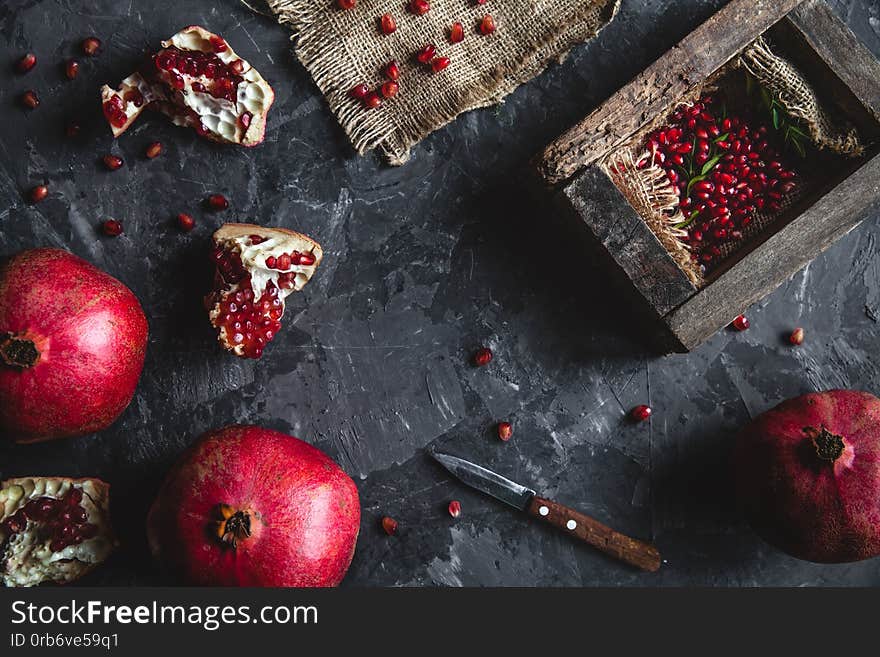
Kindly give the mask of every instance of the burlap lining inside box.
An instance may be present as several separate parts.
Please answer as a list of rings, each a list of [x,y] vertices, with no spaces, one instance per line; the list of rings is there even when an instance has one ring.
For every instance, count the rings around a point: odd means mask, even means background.
[[[333,0],[266,0],[280,22],[294,29],[295,53],[312,76],[359,154],[378,147],[393,166],[407,162],[411,146],[466,111],[495,104],[523,83],[540,73],[549,63],[561,59],[573,45],[592,39],[616,15],[620,0],[508,0],[480,5],[470,0],[434,0],[428,13],[419,17],[404,10],[405,0],[360,0],[353,9],[341,11]],[[401,67],[400,93],[376,110],[367,110],[349,96],[349,89],[362,82],[374,89],[383,82],[383,67],[394,58]],[[413,61],[413,54],[428,43],[436,45],[438,55],[451,57],[449,68],[437,74]],[[378,17],[389,11],[396,18],[397,30],[391,35],[382,35],[377,26]],[[491,13],[498,29],[486,37],[476,31],[481,17]],[[448,31],[453,22],[462,22],[466,36],[462,43],[449,44]]]

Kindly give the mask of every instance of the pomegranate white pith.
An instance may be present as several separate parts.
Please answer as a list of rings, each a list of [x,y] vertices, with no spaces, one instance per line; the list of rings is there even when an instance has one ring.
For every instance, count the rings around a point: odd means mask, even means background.
[[[199,26],[189,26],[162,43],[162,50],[151,56],[142,69],[126,78],[117,90],[105,85],[101,90],[104,113],[115,137],[121,135],[147,107],[157,110],[169,117],[175,124],[195,129],[201,135],[216,142],[255,146],[263,141],[268,111],[274,100],[273,89],[248,62],[238,57],[225,40]]]
[[[72,479],[57,477],[25,477],[3,481],[0,485],[0,577],[6,587],[30,587],[46,582],[66,583],[76,580],[104,561],[117,546],[109,516],[109,485],[97,479]]]
[[[206,300],[212,325],[218,330],[218,339],[223,347],[239,356],[259,359],[265,347],[280,330],[286,299],[292,292],[300,291],[312,277],[323,256],[320,245],[307,236],[283,228],[269,228],[248,224],[225,224],[213,235],[214,245],[212,257],[216,267],[214,288]]]

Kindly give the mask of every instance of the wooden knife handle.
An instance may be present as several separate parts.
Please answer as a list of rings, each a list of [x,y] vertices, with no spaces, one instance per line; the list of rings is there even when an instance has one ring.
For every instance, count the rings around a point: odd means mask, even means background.
[[[654,546],[629,537],[615,531],[594,519],[553,501],[541,498],[536,495],[531,501],[527,510],[529,514],[573,535],[610,556],[649,572],[655,572],[660,568],[661,562],[660,554]]]

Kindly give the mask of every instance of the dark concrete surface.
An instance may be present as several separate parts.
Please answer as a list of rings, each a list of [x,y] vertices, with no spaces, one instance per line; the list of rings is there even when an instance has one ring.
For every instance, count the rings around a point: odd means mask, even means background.
[[[783,399],[805,391],[843,386],[880,391],[877,351],[880,309],[880,228],[869,220],[749,312],[753,328],[742,335],[724,331],[692,354],[657,357],[644,347],[643,332],[607,291],[602,270],[569,246],[553,224],[550,209],[527,201],[517,172],[540,147],[594,107],[724,4],[721,0],[624,0],[620,15],[599,38],[515,93],[501,107],[467,114],[416,147],[409,165],[389,169],[374,156],[356,157],[307,74],[291,55],[288,30],[230,0],[8,0],[0,6],[0,63],[0,163],[0,256],[43,244],[68,248],[125,281],[141,299],[151,324],[147,364],[135,399],[118,423],[99,435],[35,446],[0,447],[0,474],[98,475],[113,483],[113,513],[125,546],[83,584],[145,585],[165,582],[148,558],[143,527],[145,512],[165,471],[185,446],[206,429],[234,422],[259,423],[298,435],[327,451],[356,479],[363,501],[362,533],[346,586],[880,585],[880,561],[827,567],[796,561],[763,544],[737,517],[731,500],[728,461],[733,434],[745,421]],[[252,150],[214,146],[156,116],[143,119],[115,142],[100,115],[96,91],[103,82],[117,83],[161,39],[194,22],[222,34],[273,83],[277,96],[264,145]],[[259,362],[234,359],[219,350],[200,306],[210,273],[206,255],[210,233],[223,220],[249,220],[301,230],[322,242],[328,255],[313,282],[289,304],[286,326]],[[426,456],[429,445],[468,456],[631,534],[656,541],[667,562],[657,575],[638,574],[455,483]],[[836,0],[829,4],[880,55],[880,1]],[[101,56],[83,62],[77,81],[64,81],[59,65],[93,32],[106,42]],[[227,194],[232,208],[220,216],[204,213],[198,202],[212,191]],[[40,58],[38,68],[25,78],[13,75],[10,62],[30,49]],[[636,426],[623,421],[627,408],[648,402],[656,409],[652,422]],[[96,224],[110,215],[124,222],[125,234],[115,240],[97,235]],[[43,180],[51,186],[50,198],[36,207],[25,203],[21,193]],[[494,348],[496,359],[487,369],[471,368],[468,357],[483,343]],[[18,93],[37,88],[43,105],[30,114],[15,106]],[[492,427],[501,418],[513,421],[516,434],[506,445],[493,438]],[[198,229],[183,236],[170,221],[181,210],[196,216]],[[807,330],[803,348],[791,349],[781,337],[797,325]],[[125,157],[126,167],[111,174],[98,160],[109,151]],[[389,539],[378,526],[385,513],[400,521],[400,534]],[[72,141],[63,136],[64,122],[80,116],[84,133]],[[146,144],[162,140],[167,152],[154,162],[142,157]],[[452,521],[445,508],[451,498],[462,501],[462,517]]]

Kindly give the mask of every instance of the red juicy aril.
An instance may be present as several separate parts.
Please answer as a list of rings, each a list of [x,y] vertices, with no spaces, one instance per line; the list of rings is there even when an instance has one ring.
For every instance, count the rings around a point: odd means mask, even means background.
[[[784,164],[781,155],[770,142],[771,134],[766,125],[752,125],[740,116],[724,116],[723,105],[710,96],[705,96],[693,105],[682,105],[676,109],[669,124],[652,132],[647,139],[646,146],[656,164],[664,169],[670,182],[679,189],[680,209],[686,220],[677,227],[688,231],[685,241],[692,251],[692,256],[706,271],[718,264],[726,244],[741,240],[757,214],[772,215],[781,212],[785,200],[796,188],[796,173]],[[640,169],[649,164],[650,155],[639,162]]]
[[[218,331],[218,339],[222,346],[236,355],[249,358],[259,358],[266,346],[280,330],[286,297],[295,291],[300,291],[312,277],[323,256],[321,246],[309,237],[296,232],[280,228],[269,228],[248,224],[225,224],[214,235],[212,258],[216,266],[214,288],[206,299],[211,323]]]
[[[823,563],[849,562],[880,556],[880,399],[868,393],[848,390],[808,394],[785,402],[756,418],[738,437],[735,455],[737,490],[740,503],[755,530],[767,541],[798,558]]]
[[[152,554],[173,573],[189,584],[231,586],[326,587],[339,585],[353,557],[360,524],[360,506],[356,485],[328,455],[296,438],[272,430],[253,426],[231,426],[205,434],[189,449],[169,473],[148,515],[148,538]]]
[[[0,556],[0,581],[8,587],[26,587],[48,582],[63,584],[76,580],[104,561],[117,546],[109,516],[109,485],[97,479],[72,479],[52,477],[23,477],[0,482]]]
[[[134,393],[144,362],[148,329],[144,313],[132,292],[120,282],[87,262],[63,250],[45,248],[25,251],[9,260],[0,270],[0,433],[17,442],[33,442],[96,432],[109,426],[128,405]]]
[[[162,49],[150,57],[140,71],[124,79],[117,91],[105,85],[101,90],[104,114],[115,136],[120,136],[146,107],[154,108],[169,117],[175,124],[193,128],[199,135],[217,142],[253,146],[263,142],[268,112],[274,100],[274,91],[257,71],[235,53],[223,39],[198,26],[189,26],[162,43]]]

